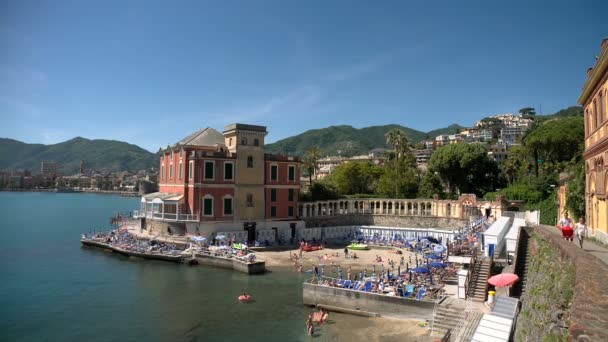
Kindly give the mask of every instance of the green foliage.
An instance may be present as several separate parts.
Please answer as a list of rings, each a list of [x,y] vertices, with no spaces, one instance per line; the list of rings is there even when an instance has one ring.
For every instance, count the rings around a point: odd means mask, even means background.
[[[79,171],[80,160],[84,160],[86,169],[89,170],[94,169],[100,171],[129,171],[134,172],[153,167],[158,168],[158,159],[156,154],[147,151],[135,145],[113,140],[103,140],[99,139],[93,140],[78,137],[61,143],[51,145],[29,144],[9,139],[0,139],[0,169],[28,169],[36,173],[40,171],[40,162],[46,160],[52,160],[58,162],[59,172],[65,175],[75,174]]]
[[[535,115],[536,113],[535,109],[532,107],[526,107],[521,109],[517,112],[522,115]]]
[[[309,184],[312,184],[312,178],[316,173],[318,169],[318,162],[321,157],[321,153],[322,153],[321,149],[317,146],[311,146],[306,152],[302,160],[302,168],[305,174],[307,174],[309,178]]]
[[[572,106],[565,109],[563,109],[553,114],[549,115],[539,115],[535,116],[535,120],[539,122],[545,121],[553,119],[557,119],[569,117],[582,117],[583,115],[583,108],[579,106]]]
[[[452,124],[447,127],[433,130],[432,130],[428,132],[427,131],[428,139],[434,139],[436,136],[441,135],[447,134],[447,135],[459,133],[459,132],[466,127],[464,127],[457,124]]]
[[[380,167],[369,162],[349,162],[337,166],[328,178],[328,181],[334,185],[337,192],[343,195],[362,194],[368,194],[373,193],[379,178],[383,171]]]
[[[441,178],[448,186],[451,194],[462,193],[473,193],[480,197],[487,191],[492,191],[498,184],[498,168],[495,162],[488,157],[486,147],[480,144],[465,144],[453,144],[444,146],[438,149],[431,157],[428,164],[430,172],[438,172]]]
[[[374,126],[357,129],[347,125],[337,126],[331,126],[326,128],[311,130],[305,132],[285,139],[280,140],[274,143],[265,145],[265,149],[267,153],[278,153],[301,156],[312,146],[321,146],[327,155],[339,155],[347,157],[355,155],[367,154],[371,150],[378,147],[385,148],[391,147],[386,142],[385,134],[392,129],[398,129],[404,132],[409,142],[416,143],[426,139],[428,137],[433,138],[437,135],[451,133],[463,127],[456,125],[452,125],[446,128],[436,130],[426,133],[398,125],[394,125]]]
[[[575,220],[577,220],[581,217],[584,217],[586,212],[585,195],[585,168],[583,162],[578,162],[572,169],[574,177],[568,184],[566,196],[566,207],[572,214]]]
[[[432,198],[436,193],[440,198],[444,198],[443,187],[441,182],[441,178],[433,172],[428,171],[424,173],[424,174],[420,183],[418,194],[419,197],[424,198]]]
[[[531,173],[532,169],[533,163],[532,157],[529,150],[522,146],[517,145],[510,148],[507,159],[503,166],[503,170],[506,176],[507,180],[509,184],[513,184],[515,180],[527,176]]]
[[[331,200],[340,198],[340,197],[334,186],[331,183],[323,181],[314,182],[310,188],[310,200],[314,201],[327,200]]]
[[[397,158],[402,158],[409,150],[409,143],[407,137],[403,131],[399,129],[392,129],[385,134],[386,143],[392,147],[395,152]]]
[[[583,150],[584,128],[583,117],[568,117],[557,120],[550,120],[532,126],[522,139],[523,144],[534,158],[535,165],[538,169],[540,163],[544,164],[546,169],[553,169],[560,166],[560,163],[567,162],[581,155]]]
[[[400,159],[389,160],[383,167],[383,173],[379,179],[376,193],[385,197],[400,198],[415,198],[418,188],[419,178],[418,171],[415,166],[415,160],[411,154],[408,155]]]

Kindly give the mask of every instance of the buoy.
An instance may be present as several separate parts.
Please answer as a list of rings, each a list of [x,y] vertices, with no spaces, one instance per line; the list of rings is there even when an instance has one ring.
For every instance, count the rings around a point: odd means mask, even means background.
[[[238,298],[239,301],[249,301],[251,297],[250,295],[240,295]]]

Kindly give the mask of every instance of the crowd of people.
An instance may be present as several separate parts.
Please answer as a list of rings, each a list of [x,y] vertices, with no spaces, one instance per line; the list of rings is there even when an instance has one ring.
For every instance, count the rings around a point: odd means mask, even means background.
[[[83,234],[82,238],[105,243],[125,250],[143,253],[156,253],[168,255],[177,255],[181,254],[182,250],[178,249],[176,245],[164,242],[154,239],[145,240],[136,238],[125,230],[113,230],[109,232],[101,232],[93,234]]]

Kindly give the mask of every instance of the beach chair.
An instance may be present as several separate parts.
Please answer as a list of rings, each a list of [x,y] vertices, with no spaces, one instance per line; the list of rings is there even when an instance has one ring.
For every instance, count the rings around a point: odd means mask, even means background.
[[[361,283],[360,281],[355,281],[352,287],[353,290],[358,290],[359,287]]]
[[[366,281],[364,286],[363,289],[364,292],[370,292],[372,287],[372,283],[370,281]]]
[[[343,288],[348,289],[350,288],[351,282],[350,280],[346,280],[345,282],[344,280],[343,287]]]
[[[414,286],[413,284],[409,284],[405,286],[405,292],[403,293],[403,297],[405,297],[410,298],[414,291]]]
[[[342,280],[337,281],[336,286],[339,287],[343,287],[344,283],[344,280],[340,279]]]
[[[416,300],[421,300],[426,292],[425,288],[423,288],[419,290],[416,296]]]

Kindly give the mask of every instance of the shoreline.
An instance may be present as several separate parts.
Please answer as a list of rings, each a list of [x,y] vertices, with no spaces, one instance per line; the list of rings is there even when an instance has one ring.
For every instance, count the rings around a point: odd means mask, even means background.
[[[57,189],[0,189],[0,192],[35,192],[58,193],[69,193],[73,194],[84,193],[98,194],[107,195],[119,195],[123,197],[140,197],[141,195],[137,192],[120,191],[108,190],[90,190],[68,191],[57,191]]]

